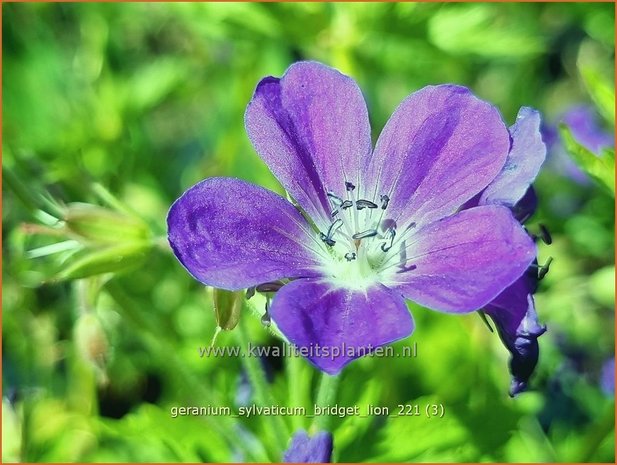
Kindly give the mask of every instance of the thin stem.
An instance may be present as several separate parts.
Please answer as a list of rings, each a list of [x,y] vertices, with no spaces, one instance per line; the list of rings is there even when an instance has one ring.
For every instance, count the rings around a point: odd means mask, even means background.
[[[315,404],[319,407],[323,407],[331,405],[334,403],[340,378],[339,376],[331,376],[323,372],[318,390],[317,397]],[[311,429],[316,430],[323,430],[328,431],[329,429],[331,417],[330,415],[319,415],[314,418],[313,424]]]
[[[265,407],[271,407],[280,405],[274,399],[267,381],[260,359],[252,356],[248,353],[244,353],[242,357],[242,361],[252,387],[253,387],[257,403]],[[272,461],[278,461],[285,446],[287,440],[290,436],[289,428],[280,415],[264,415],[260,418],[264,420],[268,437],[269,449]],[[250,341],[247,322],[249,315],[245,313],[240,319],[236,333],[240,344],[244,351],[248,349]],[[248,304],[245,304],[247,312],[249,311]]]
[[[289,405],[292,407],[307,407],[310,401],[310,395],[307,388],[310,386],[310,379],[307,379],[306,372],[302,369],[304,361],[300,356],[293,355],[286,360],[286,366],[288,379]],[[304,427],[305,418],[302,416],[291,416],[293,430],[295,431]]]

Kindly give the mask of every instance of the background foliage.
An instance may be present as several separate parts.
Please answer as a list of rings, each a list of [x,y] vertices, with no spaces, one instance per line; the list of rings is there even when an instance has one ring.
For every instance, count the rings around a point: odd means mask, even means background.
[[[164,217],[169,206],[188,186],[210,175],[233,175],[280,191],[280,187],[251,148],[243,129],[243,113],[257,81],[265,75],[281,75],[292,61],[315,58],[356,77],[368,101],[375,137],[402,97],[428,83],[459,82],[498,106],[509,125],[521,104],[539,108],[550,126],[574,103],[595,104],[609,130],[614,123],[614,5],[604,4],[3,4],[3,459],[31,461],[230,461],[278,459],[289,437],[286,431],[309,426],[309,419],[286,417],[274,443],[268,437],[269,418],[170,417],[170,407],[186,405],[237,406],[253,400],[239,359],[198,357],[198,347],[208,345],[216,327],[210,292],[191,279],[166,249]],[[508,399],[507,352],[476,314],[456,317],[414,308],[417,330],[403,345],[418,342],[417,359],[364,359],[349,366],[342,374],[338,402],[343,405],[371,403],[395,408],[399,403],[442,403],[446,411],[443,419],[377,417],[334,419],[335,459],[342,461],[614,461],[614,394],[600,388],[602,368],[614,355],[614,200],[609,189],[569,174],[573,168],[562,149],[556,148],[538,182],[540,209],[528,226],[533,232],[540,222],[549,226],[555,242],[540,248],[540,263],[553,255],[554,263],[537,296],[539,317],[550,329],[541,339],[541,359],[529,393]],[[282,404],[309,405],[318,378],[306,361],[268,360],[272,394]],[[277,343],[251,318],[250,338],[264,344]],[[236,332],[222,332],[216,344],[236,345]]]

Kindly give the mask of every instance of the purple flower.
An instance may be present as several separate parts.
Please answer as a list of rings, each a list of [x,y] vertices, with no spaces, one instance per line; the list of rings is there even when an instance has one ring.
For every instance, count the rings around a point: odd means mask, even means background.
[[[611,358],[605,362],[602,368],[601,375],[600,384],[603,392],[607,395],[612,397],[615,393],[615,359]]]
[[[601,156],[603,150],[614,147],[614,133],[603,129],[599,123],[599,116],[593,107],[586,105],[576,105],[571,107],[558,119],[558,123],[565,123],[570,129],[575,140],[597,156]],[[542,128],[543,135],[551,154],[551,163],[556,171],[583,185],[589,183],[589,178],[574,162],[568,154],[560,138],[558,128],[550,124]]]
[[[173,204],[168,216],[169,241],[178,259],[196,279],[207,285],[236,291],[274,280],[291,279],[275,295],[269,312],[284,337],[307,353],[309,360],[326,373],[337,374],[347,363],[374,348],[408,336],[415,328],[404,297],[438,311],[463,314],[483,307],[523,274],[535,256],[535,245],[507,207],[498,204],[482,205],[461,211],[462,206],[491,183],[502,170],[510,149],[510,136],[497,110],[462,87],[453,85],[428,86],[405,98],[388,122],[372,151],[367,107],[355,81],[335,70],[316,62],[303,62],[292,65],[282,78],[267,77],[259,83],[245,114],[246,129],[252,144],[295,202],[235,178],[211,178],[198,183]]]
[[[537,259],[534,262],[522,276],[484,307],[484,312],[492,318],[502,341],[511,354],[509,366],[512,377],[510,395],[513,396],[525,390],[529,379],[537,363],[539,355],[538,337],[547,330],[538,321],[533,296],[537,289],[539,274]],[[488,187],[476,197],[478,205],[497,204],[509,207],[521,223],[527,220],[535,211],[537,204],[535,193],[531,185],[546,157],[546,148],[540,131],[541,123],[539,112],[524,106],[519,112],[516,123],[509,129],[512,140],[512,147],[502,171]]]
[[[283,458],[283,463],[330,463],[332,454],[333,446],[332,436],[329,432],[321,431],[310,438],[305,430],[299,430],[293,436],[289,447],[285,452]]]
[[[603,129],[598,122],[598,115],[592,107],[585,105],[579,105],[571,108],[564,114],[560,121],[564,123],[570,128],[575,139],[589,150],[599,156],[603,149],[614,147],[614,134]]]

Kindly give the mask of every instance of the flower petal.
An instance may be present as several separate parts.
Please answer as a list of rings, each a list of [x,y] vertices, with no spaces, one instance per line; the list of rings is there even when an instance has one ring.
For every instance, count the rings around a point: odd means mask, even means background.
[[[329,189],[342,195],[345,189],[345,181],[358,183],[371,152],[370,127],[366,105],[360,90],[354,80],[327,66],[314,62],[302,62],[291,65],[282,78],[267,77],[258,84],[253,97],[247,108],[245,119],[246,130],[257,152],[289,193],[321,228],[330,224],[330,205],[326,195]]]
[[[469,312],[483,307],[515,280],[522,275],[534,258],[536,251],[534,243],[507,208],[499,206],[482,206],[463,211],[422,228],[401,243],[401,262],[390,264],[388,270],[382,271],[384,285],[401,292],[405,297],[431,309],[447,312]]]
[[[331,461],[333,446],[333,441],[332,434],[326,431],[319,431],[310,438],[305,430],[299,430],[294,434],[289,448],[284,452],[283,463],[330,463]]]
[[[540,130],[541,120],[540,115],[536,110],[523,106],[519,111],[516,123],[509,129],[512,140],[512,146],[504,166],[499,174],[483,192],[479,201],[479,205],[495,204],[513,207],[524,195],[537,175],[546,155],[546,148]]]
[[[229,290],[237,290],[282,278],[315,276],[314,267],[319,244],[306,221],[290,203],[275,193],[237,179],[229,178],[209,178],[197,184],[188,190],[172,205],[167,218],[169,242],[177,258],[196,279],[207,285]]]
[[[509,394],[513,396],[525,390],[537,363],[539,355],[539,347],[537,339],[546,331],[545,327],[539,324],[534,304],[533,295],[537,287],[537,268],[530,267],[526,273],[501,293],[484,308],[485,313],[490,316],[497,328],[500,338],[511,354],[509,365],[512,380]]]
[[[401,296],[390,291],[381,285],[377,285],[365,291],[352,290],[332,287],[328,282],[306,279],[301,279],[286,285],[275,295],[270,312],[273,320],[281,332],[315,365],[321,370],[330,374],[337,374],[347,364],[354,359],[369,353],[374,349],[410,335],[414,328],[413,320]]]
[[[374,197],[383,194],[389,195],[390,203],[386,212],[387,217],[402,225],[413,221],[417,224],[426,224],[454,213],[463,203],[479,192],[493,180],[504,164],[510,145],[508,132],[497,110],[489,104],[476,98],[467,88],[451,85],[427,86],[412,94],[401,103],[388,122],[378,140],[374,154],[369,165],[367,181]]]

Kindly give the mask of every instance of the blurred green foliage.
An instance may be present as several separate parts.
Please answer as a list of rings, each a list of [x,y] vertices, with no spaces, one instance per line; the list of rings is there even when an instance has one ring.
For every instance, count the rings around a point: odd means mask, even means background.
[[[273,445],[270,418],[170,417],[170,407],[187,405],[238,406],[252,393],[238,358],[199,358],[198,348],[209,344],[217,326],[210,291],[192,280],[166,248],[164,217],[173,200],[192,184],[210,175],[236,176],[283,192],[250,146],[243,128],[243,112],[257,82],[265,75],[281,75],[289,64],[300,59],[318,59],[356,77],[368,101],[375,137],[402,97],[428,83],[459,82],[496,105],[511,125],[521,104],[539,108],[550,125],[573,103],[594,102],[609,128],[614,122],[614,5],[586,3],[516,4],[328,4],[314,3],[258,4],[127,3],[123,4],[3,4],[3,428],[3,461],[213,461],[274,460],[289,440],[283,431],[309,426],[310,419],[285,417]],[[337,403],[359,405],[444,404],[445,417],[353,417],[333,420],[336,461],[421,461],[614,462],[614,396],[599,389],[602,364],[614,355],[614,198],[598,185],[574,182],[549,162],[537,182],[540,209],[528,227],[533,232],[540,222],[551,228],[554,244],[540,247],[540,263],[553,255],[554,263],[537,296],[539,317],[550,329],[540,340],[541,357],[531,392],[508,399],[507,352],[476,315],[453,317],[413,307],[417,328],[413,336],[395,347],[418,342],[418,358],[365,358],[350,365],[342,374]],[[311,405],[318,377],[305,360],[271,360],[269,395],[283,405]],[[255,318],[248,329],[252,341],[276,344]],[[216,345],[237,345],[237,332],[221,332]]]

